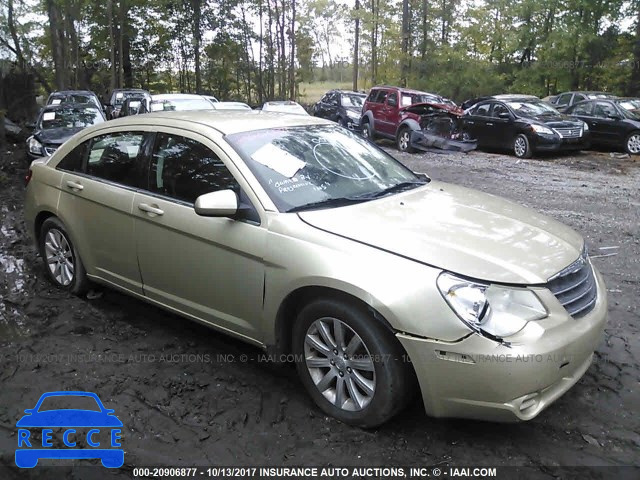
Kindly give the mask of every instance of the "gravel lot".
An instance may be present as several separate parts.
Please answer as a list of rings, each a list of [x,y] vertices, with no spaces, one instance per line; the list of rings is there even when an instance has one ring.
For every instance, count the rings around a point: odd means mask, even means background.
[[[419,400],[393,422],[373,432],[348,427],[322,415],[305,395],[292,368],[277,368],[260,358],[261,351],[108,289],[97,299],[76,298],[52,289],[25,229],[22,212],[26,160],[20,151],[0,165],[0,359],[0,464],[12,466],[17,440],[15,424],[25,408],[32,408],[43,391],[83,390],[96,392],[124,423],[125,466],[107,476],[130,476],[134,466],[165,465],[491,465],[531,466],[541,479],[552,477],[546,466],[569,465],[640,465],[640,307],[640,160],[614,158],[603,152],[525,160],[491,153],[451,154],[402,154],[389,150],[412,169],[427,173],[435,179],[461,184],[506,197],[546,213],[573,227],[587,238],[592,254],[614,253],[618,255],[594,259],[605,278],[609,292],[609,321],[593,366],[574,388],[532,422],[506,425],[456,420],[438,420],[426,417]],[[25,473],[5,467],[9,479]],[[45,478],[37,468],[30,473]]]

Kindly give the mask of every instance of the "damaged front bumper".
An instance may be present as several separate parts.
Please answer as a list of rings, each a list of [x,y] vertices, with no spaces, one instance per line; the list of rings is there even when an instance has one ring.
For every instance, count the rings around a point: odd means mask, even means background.
[[[412,131],[410,139],[410,143],[413,148],[425,151],[429,151],[435,149],[462,152],[466,153],[477,148],[477,140],[461,139],[448,138],[428,132],[424,130]]]

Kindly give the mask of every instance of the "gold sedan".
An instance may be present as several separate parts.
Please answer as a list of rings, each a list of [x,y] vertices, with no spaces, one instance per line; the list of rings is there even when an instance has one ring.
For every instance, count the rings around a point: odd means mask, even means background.
[[[294,358],[302,382],[320,409],[349,424],[371,427],[387,421],[407,404],[419,389],[428,415],[515,421],[531,419],[576,383],[590,365],[606,319],[606,290],[600,275],[591,264],[580,236],[564,225],[498,197],[435,181],[409,170],[372,143],[330,122],[311,117],[262,112],[164,112],[120,119],[81,131],[49,157],[31,164],[25,214],[52,283],[80,295],[93,281],[116,289],[259,346],[278,357]]]

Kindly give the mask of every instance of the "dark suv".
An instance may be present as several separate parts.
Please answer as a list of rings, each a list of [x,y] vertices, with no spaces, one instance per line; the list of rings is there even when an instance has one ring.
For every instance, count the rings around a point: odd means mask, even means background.
[[[140,89],[128,88],[126,89],[116,89],[112,91],[107,104],[106,105],[106,110],[107,118],[110,119],[118,118],[123,104],[128,97],[143,97],[147,106],[147,111],[151,100],[151,94],[146,90]]]
[[[392,86],[381,86],[372,88],[365,102],[360,123],[363,135],[372,139],[382,137],[395,140],[399,150],[406,151],[411,149],[410,137],[412,129],[407,121],[412,119],[419,123],[421,119],[419,114],[406,111],[407,107],[418,104],[443,105],[450,109],[458,109],[452,102],[436,94]]]
[[[358,129],[360,124],[360,119],[364,102],[367,94],[359,92],[343,90],[331,90],[324,95],[319,102],[315,103],[313,107],[313,115],[319,117],[328,119],[337,122],[343,126],[350,129]]]

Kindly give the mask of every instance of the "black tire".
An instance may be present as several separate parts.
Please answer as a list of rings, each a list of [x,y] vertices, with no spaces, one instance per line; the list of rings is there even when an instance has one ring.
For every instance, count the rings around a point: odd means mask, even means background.
[[[413,153],[416,151],[410,144],[411,132],[412,132],[410,128],[406,126],[401,127],[396,136],[396,144],[397,148],[400,152]]]
[[[531,158],[533,152],[532,151],[528,138],[523,134],[518,134],[514,140],[514,146],[513,148],[515,156],[519,158]]]
[[[630,155],[636,155],[640,154],[640,131],[633,131],[627,136],[625,140],[624,147],[625,151]]]
[[[51,282],[59,288],[67,290],[76,295],[82,295],[88,290],[90,283],[81,260],[69,236],[63,223],[57,217],[49,217],[43,223],[40,231],[39,242],[39,248],[47,276]],[[53,256],[54,251],[57,259],[50,263],[47,259]],[[67,262],[62,262],[65,257]],[[67,267],[61,266],[66,263]]]
[[[403,349],[388,328],[370,314],[365,308],[347,300],[326,298],[315,300],[304,307],[298,315],[294,326],[292,338],[298,373],[303,384],[314,401],[325,413],[347,424],[367,428],[379,426],[401,411],[412,398],[414,378],[411,368],[405,361]],[[341,322],[344,334],[343,348],[337,340],[334,350],[324,354],[309,341],[305,351],[305,344],[308,335],[324,341],[318,329],[313,332],[321,318],[330,328],[336,319]],[[356,335],[361,342],[362,347],[344,356]],[[358,379],[364,377],[374,387],[368,396]],[[332,377],[323,391],[315,383],[322,383],[323,377]],[[338,383],[342,384],[342,398],[348,397],[338,406]],[[307,362],[315,361],[334,362],[317,368]],[[358,393],[367,399],[361,405],[357,404]],[[324,395],[333,396],[333,402]],[[365,364],[370,369],[358,367]],[[354,387],[358,392],[352,394]]]
[[[338,120],[338,122],[342,127],[347,128],[348,128],[348,121],[346,117],[339,117]]]
[[[374,139],[374,134],[373,129],[368,119],[364,119],[362,122],[361,127],[362,136],[368,139],[368,140],[373,141]]]

